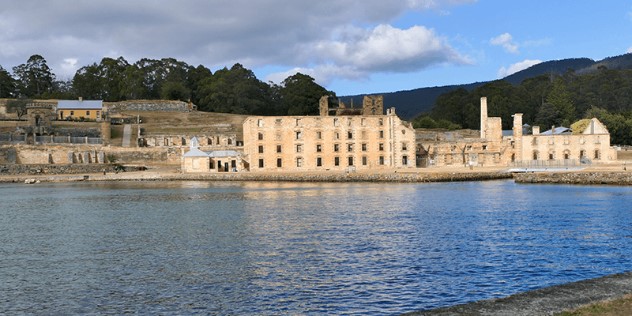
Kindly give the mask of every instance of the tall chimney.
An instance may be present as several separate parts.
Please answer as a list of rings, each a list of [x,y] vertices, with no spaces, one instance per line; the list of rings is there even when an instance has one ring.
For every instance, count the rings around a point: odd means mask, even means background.
[[[487,120],[487,98],[485,97],[481,97],[480,102],[480,108],[481,106],[480,113],[480,138],[484,139],[486,138]]]

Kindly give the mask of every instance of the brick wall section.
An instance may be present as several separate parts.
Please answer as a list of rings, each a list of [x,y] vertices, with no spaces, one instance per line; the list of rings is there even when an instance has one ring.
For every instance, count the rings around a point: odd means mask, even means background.
[[[110,113],[124,111],[156,111],[187,112],[191,110],[194,106],[191,104],[181,101],[153,100],[135,100],[133,101],[109,102],[105,102],[104,105]]]

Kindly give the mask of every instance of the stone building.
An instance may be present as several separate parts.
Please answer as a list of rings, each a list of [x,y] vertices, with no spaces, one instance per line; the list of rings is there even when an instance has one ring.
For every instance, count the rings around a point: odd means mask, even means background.
[[[541,134],[538,126],[533,126],[531,134],[525,134],[521,113],[514,114],[513,128],[510,135],[504,136],[501,128],[502,124],[501,119],[497,117],[488,117],[487,110],[487,97],[481,97],[480,127],[480,137],[428,140],[418,140],[417,145],[419,165],[424,166],[448,166],[453,165],[472,166],[556,167],[576,166],[585,163],[608,163],[616,160],[616,150],[610,146],[610,136],[605,126],[598,119],[583,120],[573,125],[575,130],[568,128],[554,128]]]
[[[415,168],[415,132],[410,123],[401,120],[395,113],[394,108],[389,109],[385,115],[381,113],[382,107],[381,98],[368,97],[361,112],[347,115],[329,116],[330,110],[324,97],[320,102],[321,116],[283,116],[271,117],[259,116],[247,118],[243,124],[244,146],[244,158],[252,171],[310,171],[343,170],[349,171],[372,169]],[[346,113],[339,108],[332,111],[336,113]]]
[[[84,100],[80,98],[77,100],[59,100],[57,104],[57,118],[60,120],[65,120],[84,119],[96,121],[101,121],[103,110],[103,102],[100,100]]]
[[[245,170],[247,167],[242,159],[242,155],[238,152],[234,150],[223,150],[203,151],[199,149],[199,142],[197,138],[193,137],[190,142],[190,150],[182,156],[181,170],[186,173],[207,172],[237,172]]]

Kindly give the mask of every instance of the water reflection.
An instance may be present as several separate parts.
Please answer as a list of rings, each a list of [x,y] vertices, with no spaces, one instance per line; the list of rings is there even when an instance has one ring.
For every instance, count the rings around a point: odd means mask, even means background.
[[[479,299],[503,296],[535,288],[629,270],[631,253],[632,195],[625,187],[600,187],[517,185],[509,181],[420,184],[213,182],[140,182],[21,185],[0,185],[5,202],[0,212],[0,275],[6,276],[0,286],[0,309],[8,313],[65,314],[69,313],[304,314],[386,314],[451,305]]]

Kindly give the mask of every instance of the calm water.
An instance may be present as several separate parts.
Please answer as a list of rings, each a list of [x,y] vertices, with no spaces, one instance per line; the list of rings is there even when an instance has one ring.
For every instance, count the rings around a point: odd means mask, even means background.
[[[0,313],[71,314],[113,314],[130,313],[153,314],[394,314],[504,296],[541,287],[632,270],[632,189],[625,187],[518,185],[510,181],[431,184],[321,184],[172,182],[168,183],[78,183],[74,184],[0,185]]]

